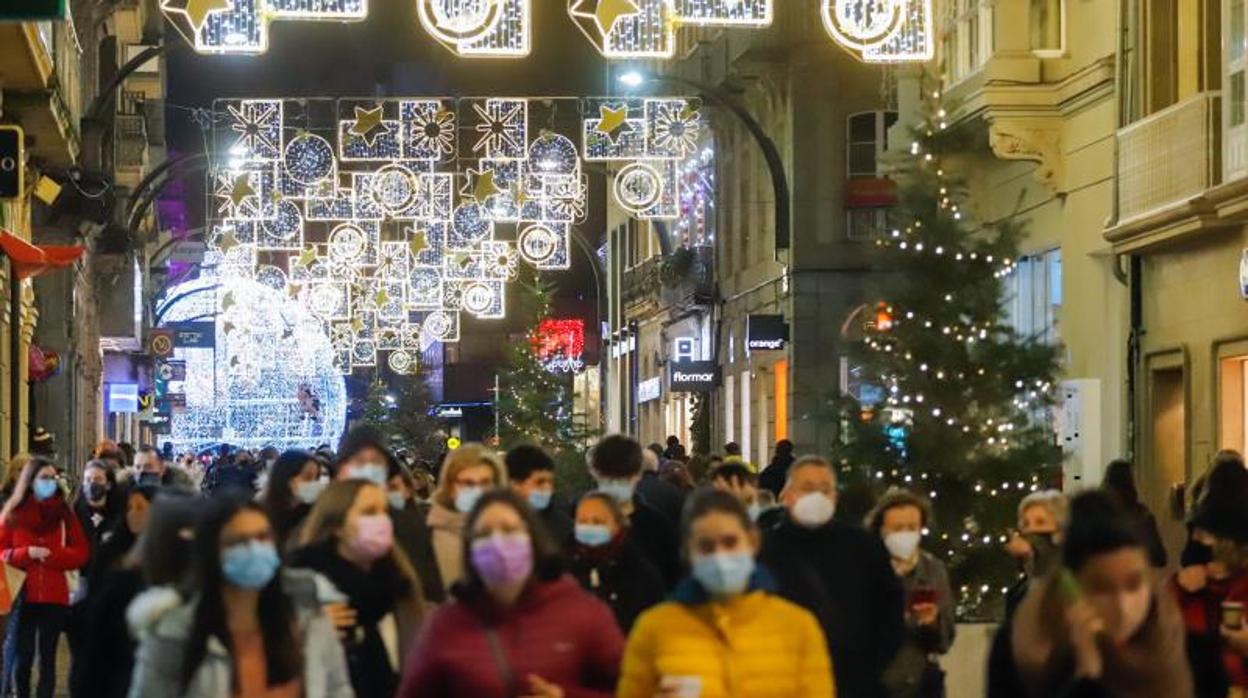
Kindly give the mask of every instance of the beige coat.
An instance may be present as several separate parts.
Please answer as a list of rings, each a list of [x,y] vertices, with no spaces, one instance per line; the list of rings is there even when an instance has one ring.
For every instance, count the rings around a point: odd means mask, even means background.
[[[435,502],[430,509],[427,521],[432,531],[432,543],[436,560],[443,583],[448,590],[462,577],[464,569],[463,550],[463,533],[466,519],[466,515],[443,506]]]

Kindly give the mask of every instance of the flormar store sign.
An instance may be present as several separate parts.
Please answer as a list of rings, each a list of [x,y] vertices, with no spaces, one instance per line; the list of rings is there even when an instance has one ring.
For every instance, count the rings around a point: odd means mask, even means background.
[[[671,364],[670,383],[670,392],[709,392],[720,384],[720,369],[718,365],[709,361],[688,361]]]

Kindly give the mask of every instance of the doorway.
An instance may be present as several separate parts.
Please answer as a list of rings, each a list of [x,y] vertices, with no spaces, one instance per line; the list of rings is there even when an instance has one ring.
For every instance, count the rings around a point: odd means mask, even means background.
[[[1140,471],[1139,487],[1145,503],[1156,516],[1162,536],[1173,559],[1184,541],[1183,509],[1175,504],[1187,489],[1187,446],[1188,438],[1185,369],[1181,364],[1155,368],[1150,372],[1149,419],[1150,435],[1146,458]]]

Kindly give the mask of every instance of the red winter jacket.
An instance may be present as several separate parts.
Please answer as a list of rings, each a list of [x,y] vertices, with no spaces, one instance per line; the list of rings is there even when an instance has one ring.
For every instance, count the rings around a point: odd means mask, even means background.
[[[554,581],[537,583],[525,592],[514,607],[501,613],[486,601],[473,604],[457,599],[437,609],[428,619],[407,662],[398,698],[505,698],[531,694],[528,676],[535,675],[562,688],[567,698],[609,697],[614,694],[624,643],[610,608],[580,588],[571,577],[565,576]],[[506,666],[492,649],[492,641],[501,650]]]
[[[13,512],[8,525],[0,525],[0,559],[26,572],[27,576],[22,588],[25,602],[68,606],[70,598],[66,572],[76,570],[85,565],[89,557],[88,543],[80,523],[72,510],[59,494],[40,502],[30,495]],[[30,547],[45,547],[51,552],[48,557],[38,562],[29,556]]]

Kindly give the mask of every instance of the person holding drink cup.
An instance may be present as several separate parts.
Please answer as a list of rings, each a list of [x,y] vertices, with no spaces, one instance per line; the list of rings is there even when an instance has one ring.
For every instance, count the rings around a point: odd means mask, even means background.
[[[616,698],[830,698],[834,695],[832,670],[824,634],[812,613],[773,594],[771,576],[754,561],[760,546],[760,533],[741,502],[729,492],[707,489],[695,493],[687,503],[682,518],[682,549],[691,573],[677,587],[670,600],[642,614],[629,636]]]
[[[904,489],[892,488],[881,497],[864,521],[867,529],[880,536],[890,554],[892,566],[902,583],[906,600],[906,634],[904,643],[884,674],[884,684],[889,698],[941,698],[944,694],[944,673],[936,658],[949,651],[955,634],[955,615],[947,568],[939,559],[919,547],[923,533],[930,520],[930,507],[926,500]]]

